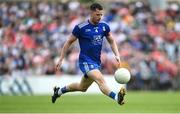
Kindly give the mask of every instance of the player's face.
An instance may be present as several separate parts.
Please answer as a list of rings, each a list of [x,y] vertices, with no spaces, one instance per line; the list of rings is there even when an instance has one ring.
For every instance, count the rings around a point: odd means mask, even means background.
[[[100,10],[96,9],[96,10],[91,12],[91,18],[93,23],[95,24],[99,23],[99,22],[101,19],[103,14],[103,10]]]

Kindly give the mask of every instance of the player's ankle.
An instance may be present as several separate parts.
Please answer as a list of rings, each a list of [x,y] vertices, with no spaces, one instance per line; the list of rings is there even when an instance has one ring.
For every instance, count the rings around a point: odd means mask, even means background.
[[[116,94],[114,100],[118,102],[118,94]]]
[[[60,88],[58,91],[58,94],[59,96],[63,94]]]

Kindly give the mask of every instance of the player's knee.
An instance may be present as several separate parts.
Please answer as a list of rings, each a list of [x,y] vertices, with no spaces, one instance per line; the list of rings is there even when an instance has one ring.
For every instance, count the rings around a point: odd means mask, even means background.
[[[86,87],[80,86],[79,89],[81,92],[86,92],[88,88]]]
[[[86,92],[87,90],[87,88],[85,88],[81,89],[82,92]]]
[[[97,80],[96,81],[98,85],[104,85],[105,84],[105,80],[101,78]]]

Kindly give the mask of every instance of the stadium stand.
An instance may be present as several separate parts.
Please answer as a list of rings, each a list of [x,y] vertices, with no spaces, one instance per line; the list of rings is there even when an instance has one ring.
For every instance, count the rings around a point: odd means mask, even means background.
[[[72,30],[75,25],[87,19],[88,15],[88,9],[85,5],[75,1],[69,1],[68,3],[54,2],[30,2],[26,1],[6,2],[1,1],[0,6],[0,76],[8,76],[6,75],[15,76],[20,75],[24,76],[33,75],[51,75],[55,74],[59,76],[63,74],[81,74],[81,73],[78,67],[78,60],[79,48],[77,43],[72,46],[65,58],[61,71],[56,72],[54,69],[55,64],[58,58],[59,50],[67,39]],[[141,2],[133,2],[127,3],[119,2],[114,4],[112,0],[111,4],[106,10],[103,20],[109,24],[114,37],[118,44],[119,52],[123,62],[123,66],[129,68],[133,77],[128,87],[130,89],[155,89],[153,90],[164,89],[179,88],[180,66],[180,4],[176,2],[169,3],[165,10],[155,11],[152,10],[149,4]],[[105,74],[113,74],[117,67],[116,62],[108,45],[105,40],[102,55],[102,72]]]

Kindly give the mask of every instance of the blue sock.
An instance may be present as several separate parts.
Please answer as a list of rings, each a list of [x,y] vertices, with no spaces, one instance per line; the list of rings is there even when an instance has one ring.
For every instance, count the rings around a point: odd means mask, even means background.
[[[115,94],[112,90],[112,92],[110,92],[109,96],[110,98],[115,99],[116,93]]]
[[[62,89],[61,87],[61,91],[63,94],[69,91],[67,89],[65,85]]]

